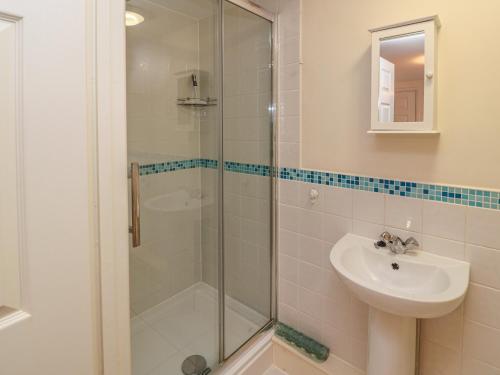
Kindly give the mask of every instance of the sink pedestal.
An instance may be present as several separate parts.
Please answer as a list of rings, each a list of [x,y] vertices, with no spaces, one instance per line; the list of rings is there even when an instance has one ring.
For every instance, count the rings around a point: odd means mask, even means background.
[[[369,315],[369,333],[368,364],[367,375],[414,375],[415,367],[416,331],[416,318],[411,318],[398,316],[387,313],[370,306]]]

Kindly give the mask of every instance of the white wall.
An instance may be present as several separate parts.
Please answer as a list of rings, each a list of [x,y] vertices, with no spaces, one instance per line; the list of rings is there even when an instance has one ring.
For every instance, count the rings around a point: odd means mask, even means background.
[[[376,1],[308,0],[303,2],[302,44],[303,70],[303,86],[302,167],[309,168],[419,181],[473,186],[483,188],[500,189],[500,174],[492,172],[493,163],[500,159],[499,128],[500,109],[498,105],[500,52],[497,48],[497,16],[500,12],[500,3],[496,1],[460,2],[449,0],[411,0],[407,1],[385,0]],[[377,136],[366,134],[370,124],[370,52],[371,36],[367,29],[436,14],[438,14],[443,24],[439,32],[437,108],[438,114],[438,127],[443,133],[438,137],[398,136]]]
[[[301,47],[285,48],[283,34],[299,35],[300,6],[296,5],[293,17],[280,17],[291,29],[280,26],[281,57],[304,63],[302,76],[299,68],[298,90],[286,90],[283,80],[290,82],[294,74],[281,68],[280,95],[282,117],[280,124],[280,165],[412,180],[476,185],[486,188],[500,188],[499,173],[491,173],[492,161],[498,159],[498,127],[493,125],[499,113],[495,104],[499,80],[486,80],[497,75],[498,55],[483,44],[472,43],[473,37],[486,41],[492,39],[497,4],[492,2],[476,4],[441,1],[419,1],[412,6],[407,2],[350,2],[309,0],[302,2],[304,17]],[[500,373],[500,325],[497,318],[500,294],[498,274],[500,269],[500,211],[488,210],[289,181],[281,180],[279,190],[279,318],[329,346],[333,355],[324,366],[333,375],[339,358],[349,363],[353,374],[364,374],[367,357],[367,306],[352,297],[334,273],[328,259],[332,244],[349,231],[374,238],[386,228],[404,236],[413,235],[422,243],[424,250],[469,261],[471,265],[471,283],[464,305],[448,316],[423,322],[421,374],[463,375]],[[369,28],[439,12],[443,23],[440,39],[440,128],[444,132],[440,138],[374,138],[365,134],[369,124]],[[462,86],[455,85],[476,62],[483,70]],[[321,192],[318,202],[311,206],[308,196],[311,187]],[[300,116],[301,125],[289,126],[288,113]],[[476,93],[481,103],[468,103],[470,90]],[[404,231],[406,220],[410,215],[413,219],[411,232]]]

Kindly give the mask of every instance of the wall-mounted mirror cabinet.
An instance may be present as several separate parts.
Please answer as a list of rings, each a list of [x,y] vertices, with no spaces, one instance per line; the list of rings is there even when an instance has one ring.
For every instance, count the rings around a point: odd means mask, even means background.
[[[371,128],[370,133],[438,133],[436,121],[436,86],[437,40],[436,35],[440,24],[438,16],[434,16],[370,30],[372,34],[371,120]]]

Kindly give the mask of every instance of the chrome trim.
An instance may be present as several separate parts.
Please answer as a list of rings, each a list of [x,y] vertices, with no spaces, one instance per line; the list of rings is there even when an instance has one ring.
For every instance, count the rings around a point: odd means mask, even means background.
[[[224,361],[217,364],[213,370],[216,372],[218,369],[222,368],[225,364],[243,351],[248,349],[266,333],[270,330],[274,328],[274,320],[269,320],[266,324],[250,337],[236,349],[227,357],[226,357]]]
[[[271,187],[271,287],[271,320],[275,323],[278,317],[278,285],[277,281],[278,269],[278,214],[278,191],[279,171],[278,148],[278,116],[279,112],[278,103],[278,67],[279,61],[278,56],[278,17],[275,17],[275,21],[272,21],[272,46],[271,51],[272,55],[271,59],[272,63],[272,105],[273,111],[271,119],[272,133],[272,148],[271,152],[272,156]]]
[[[270,223],[270,257],[271,277],[270,286],[271,290],[270,313],[269,321],[239,347],[226,357],[225,352],[225,300],[224,275],[225,271],[224,262],[224,214],[223,209],[224,187],[223,182],[224,166],[224,156],[223,138],[224,131],[223,106],[224,100],[219,101],[220,128],[219,133],[219,200],[218,204],[219,208],[219,317],[219,367],[243,349],[255,342],[263,332],[273,328],[277,320],[277,232],[277,175],[278,171],[277,142],[278,135],[277,128],[277,85],[278,73],[276,67],[278,62],[277,45],[277,23],[274,16],[259,7],[260,11],[256,11],[256,5],[246,0],[239,1],[231,0],[220,0],[219,42],[221,63],[219,65],[220,83],[219,97],[223,99],[224,67],[224,2],[230,3],[270,22],[272,27],[271,34],[271,65],[272,73],[271,88],[272,92],[271,141],[270,155],[271,159],[271,188],[270,197],[271,203],[270,214],[271,218]]]
[[[250,0],[226,0],[226,1],[254,14],[271,22],[275,22],[275,14],[265,9],[259,5]]]
[[[132,162],[131,165],[130,177],[131,179],[131,209],[132,213],[131,218],[131,226],[129,226],[129,231],[132,235],[132,246],[136,247],[140,246],[141,242],[140,217],[140,173],[139,164],[136,162]]]
[[[218,318],[219,325],[218,330],[219,334],[218,341],[219,345],[218,362],[220,363],[224,362],[225,356],[225,263],[224,258],[225,252],[224,229],[224,151],[223,143],[224,137],[224,121],[223,117],[224,113],[224,92],[223,88],[224,80],[224,0],[219,0],[219,7],[218,11],[219,15],[218,30],[218,45],[219,49],[218,54],[220,61],[218,65],[219,83],[218,97],[220,98],[218,109],[219,118],[218,157],[218,252],[218,301],[219,305]]]

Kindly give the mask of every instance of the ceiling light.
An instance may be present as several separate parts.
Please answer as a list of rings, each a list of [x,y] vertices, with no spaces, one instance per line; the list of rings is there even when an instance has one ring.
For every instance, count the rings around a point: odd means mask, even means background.
[[[125,16],[125,20],[126,26],[134,26],[139,24],[143,22],[144,21],[144,17],[141,15],[137,13],[130,11],[126,11]]]

